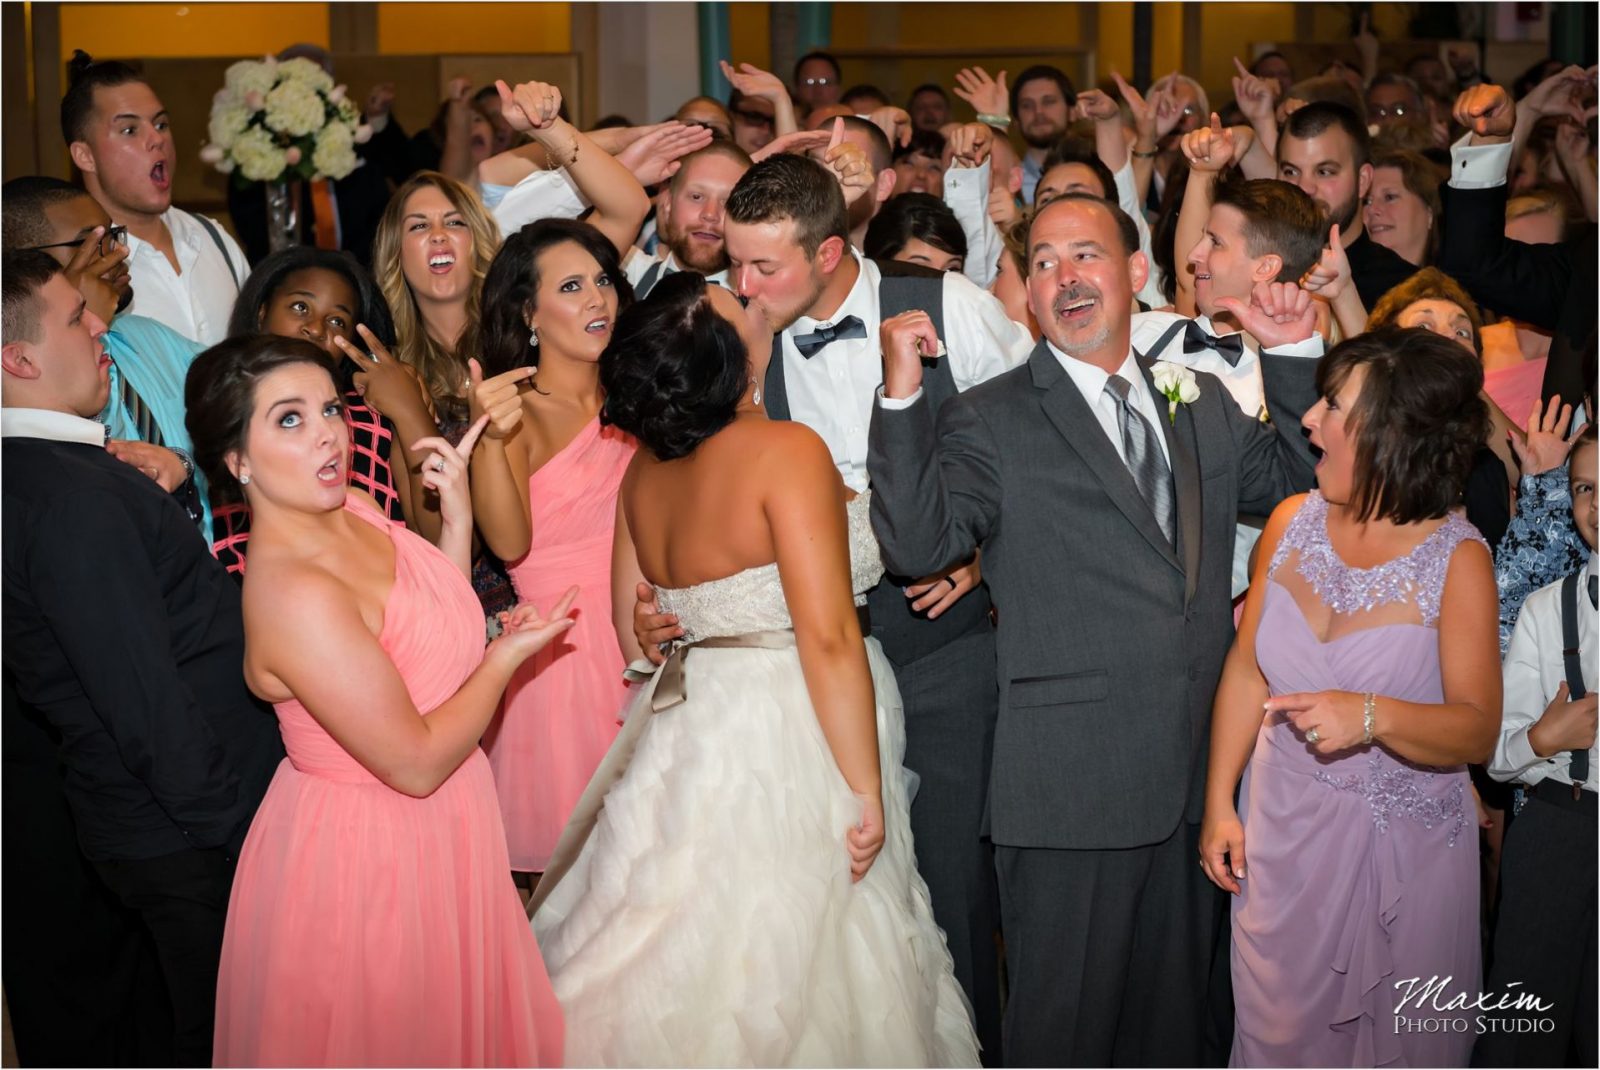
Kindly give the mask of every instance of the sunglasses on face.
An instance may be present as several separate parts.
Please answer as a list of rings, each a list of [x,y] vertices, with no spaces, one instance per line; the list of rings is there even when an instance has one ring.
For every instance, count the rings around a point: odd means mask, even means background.
[[[97,252],[102,257],[110,255],[119,246],[125,247],[128,243],[126,226],[110,226],[99,238],[97,244]],[[53,243],[29,247],[27,251],[43,251],[56,248],[79,248],[90,238],[84,237],[70,241]]]

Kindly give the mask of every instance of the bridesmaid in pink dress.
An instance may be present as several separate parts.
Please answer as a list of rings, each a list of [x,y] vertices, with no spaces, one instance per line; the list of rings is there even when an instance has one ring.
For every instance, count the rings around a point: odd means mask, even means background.
[[[619,730],[619,714],[626,700],[625,665],[611,621],[610,576],[618,484],[637,446],[628,435],[600,424],[599,356],[609,341],[615,316],[632,298],[612,245],[591,225],[562,220],[543,220],[508,238],[491,266],[484,287],[482,367],[472,364],[473,411],[491,417],[483,445],[471,461],[475,520],[489,549],[506,562],[520,600],[541,604],[571,584],[579,587],[577,623],[567,635],[520,668],[484,741],[497,786],[513,871],[542,873],[571,811]]]
[[[250,567],[244,583],[246,678],[255,693],[275,703],[288,756],[277,770],[240,857],[231,896],[219,973],[214,1059],[217,1066],[550,1066],[562,1062],[564,1021],[507,870],[508,860],[488,762],[476,744],[506,683],[521,663],[570,627],[571,590],[546,621],[523,605],[505,619],[505,635],[483,650],[481,610],[468,581],[471,527],[465,462],[482,425],[455,447],[432,437],[417,444],[429,487],[439,495],[444,528],[438,548],[383,516],[371,500],[347,487],[348,433],[327,355],[305,342],[257,336],[231,340],[202,354],[188,377],[187,398],[197,457],[220,487],[236,480],[253,510]]]

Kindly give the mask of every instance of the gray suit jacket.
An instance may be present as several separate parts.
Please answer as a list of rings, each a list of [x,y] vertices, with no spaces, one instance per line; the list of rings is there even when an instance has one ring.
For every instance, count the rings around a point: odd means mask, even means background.
[[[1042,341],[1025,364],[947,401],[936,418],[923,399],[898,412],[875,407],[869,436],[873,524],[891,572],[925,576],[983,548],[983,572],[996,606],[1000,703],[990,789],[990,829],[996,845],[1075,849],[1122,848],[1163,841],[1186,815],[1200,818],[1212,699],[1233,633],[1229,570],[1238,511],[1266,513],[1284,498],[1312,486],[1314,459],[1298,421],[1315,398],[1315,359],[1262,355],[1266,398],[1276,423],[1264,424],[1243,415],[1219,380],[1199,373],[1200,399],[1178,407],[1175,425],[1160,421],[1172,457],[1179,545],[1168,543],[1110,440],[1054,354]],[[1138,358],[1149,383],[1151,362]]]

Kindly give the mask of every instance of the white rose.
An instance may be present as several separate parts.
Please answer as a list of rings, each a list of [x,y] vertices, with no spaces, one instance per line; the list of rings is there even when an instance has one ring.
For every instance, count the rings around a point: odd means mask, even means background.
[[[1177,364],[1165,361],[1158,361],[1152,365],[1151,370],[1152,378],[1157,390],[1165,394],[1177,383],[1181,369]]]
[[[232,64],[225,73],[225,87],[241,100],[248,92],[255,91],[264,95],[272,89],[277,80],[276,61],[251,61],[247,60]]]
[[[1178,383],[1178,400],[1186,405],[1199,399],[1200,393],[1197,383],[1191,374]]]
[[[325,119],[325,104],[315,89],[301,82],[285,81],[272,90],[266,98],[266,126],[272,130],[294,137],[313,133],[322,127]]]
[[[229,151],[229,155],[245,178],[255,181],[273,181],[281,176],[286,165],[286,155],[283,149],[276,145],[270,133],[263,128],[255,127],[240,135],[234,142]]]

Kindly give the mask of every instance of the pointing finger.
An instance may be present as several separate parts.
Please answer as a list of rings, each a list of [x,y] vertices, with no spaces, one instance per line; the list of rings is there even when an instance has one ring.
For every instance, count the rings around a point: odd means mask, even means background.
[[[843,142],[844,132],[843,116],[835,118],[827,148],[831,150],[839,145]]]
[[[490,419],[489,415],[485,412],[472,426],[466,433],[456,448],[457,454],[464,460],[469,459],[476,443],[488,424]]]

